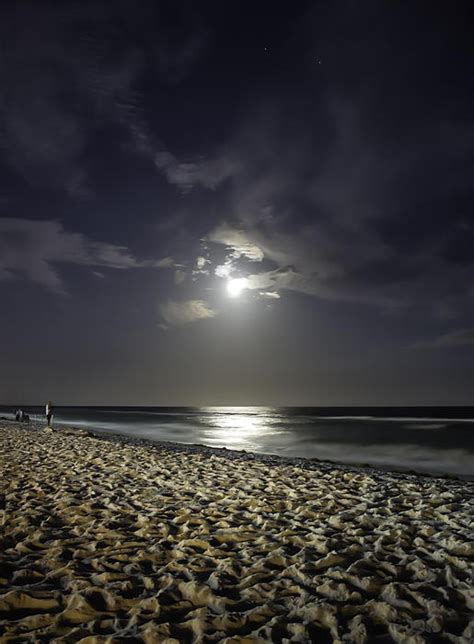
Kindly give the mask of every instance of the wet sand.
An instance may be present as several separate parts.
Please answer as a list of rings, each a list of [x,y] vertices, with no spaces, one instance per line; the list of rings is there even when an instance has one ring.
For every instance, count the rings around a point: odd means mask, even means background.
[[[291,461],[223,450],[100,437],[81,430],[33,430],[11,422],[0,422],[0,497],[2,502],[0,541],[0,642],[9,642],[220,642],[474,642],[473,545],[473,484],[455,479],[399,474],[297,459]]]

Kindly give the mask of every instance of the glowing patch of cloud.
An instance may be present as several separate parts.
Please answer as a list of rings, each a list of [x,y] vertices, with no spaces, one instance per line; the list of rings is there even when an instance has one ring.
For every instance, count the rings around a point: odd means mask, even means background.
[[[202,256],[198,256],[196,259],[196,269],[202,271],[205,269],[206,265],[211,263],[210,260]]]
[[[224,223],[219,226],[210,233],[208,237],[209,241],[225,245],[232,249],[232,257],[236,259],[243,257],[255,262],[261,262],[264,258],[263,250],[259,246],[252,242],[244,231],[239,229],[233,228]]]
[[[159,307],[160,314],[165,323],[170,326],[181,326],[199,320],[212,318],[216,316],[217,312],[209,307],[207,303],[201,300],[188,300],[184,301],[167,301]]]
[[[222,278],[228,278],[230,275],[232,271],[232,264],[229,262],[224,264],[216,266],[215,271],[214,271],[216,276]]]
[[[186,273],[184,271],[180,270],[176,270],[174,276],[174,282],[177,286],[181,284],[185,281],[186,277]]]
[[[195,261],[195,266],[192,272],[194,279],[197,279],[197,276],[202,275],[209,275],[211,271],[207,267],[211,262],[210,260],[202,256],[198,256]]]
[[[168,256],[166,257],[156,261],[155,266],[161,268],[174,268],[178,266],[174,259],[172,257]]]
[[[264,291],[268,293],[273,293],[275,289],[279,288],[300,290],[304,291],[303,284],[304,279],[302,275],[290,267],[281,269],[277,269],[260,273],[248,275],[247,278],[248,289]],[[268,288],[272,290],[267,291]]]

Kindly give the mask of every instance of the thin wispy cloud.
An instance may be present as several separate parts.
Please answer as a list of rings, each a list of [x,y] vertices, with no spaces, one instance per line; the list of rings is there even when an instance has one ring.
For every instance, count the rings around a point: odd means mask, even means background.
[[[448,349],[464,347],[474,346],[474,327],[471,328],[459,329],[442,334],[431,340],[424,340],[416,343],[413,346],[418,349]]]
[[[157,168],[163,172],[169,182],[179,188],[182,192],[186,193],[196,186],[201,186],[208,189],[214,189],[225,180],[235,175],[238,169],[237,164],[228,158],[202,159],[190,161],[180,161],[171,153],[165,150],[157,152],[154,157],[154,161]]]
[[[26,279],[35,282],[52,291],[64,294],[67,290],[61,275],[61,266],[69,264],[96,268],[100,267],[120,270],[138,268],[169,268],[168,262],[161,260],[140,260],[133,255],[127,247],[108,243],[93,241],[84,234],[65,230],[60,222],[51,220],[36,220],[0,218],[0,280]],[[103,277],[102,273],[94,270],[94,274]]]

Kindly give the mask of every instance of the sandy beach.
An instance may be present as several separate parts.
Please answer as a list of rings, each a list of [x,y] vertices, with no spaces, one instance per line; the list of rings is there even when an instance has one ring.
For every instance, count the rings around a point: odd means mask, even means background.
[[[0,568],[0,642],[82,642],[86,644],[121,641],[166,642],[470,642],[474,641],[473,546],[473,483],[454,479],[394,473],[296,459],[291,462],[275,458],[201,447],[156,444],[95,435],[81,430],[36,430],[10,422],[0,422],[1,497]]]

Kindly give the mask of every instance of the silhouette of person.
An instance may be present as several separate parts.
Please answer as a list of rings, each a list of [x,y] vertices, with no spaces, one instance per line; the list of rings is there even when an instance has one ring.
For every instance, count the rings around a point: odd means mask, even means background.
[[[53,405],[51,401],[47,401],[49,402],[46,405],[46,411],[47,427],[51,427],[52,420],[53,416]]]

